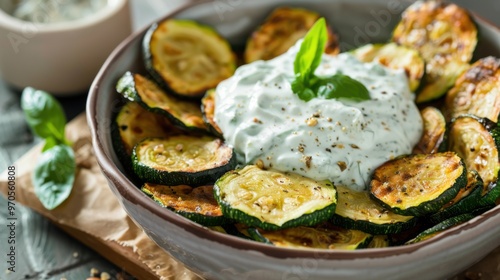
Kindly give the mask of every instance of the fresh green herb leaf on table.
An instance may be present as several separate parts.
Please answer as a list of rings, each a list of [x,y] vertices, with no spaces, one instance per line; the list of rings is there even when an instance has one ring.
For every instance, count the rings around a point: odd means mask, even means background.
[[[43,152],[36,165],[32,180],[33,180],[35,193],[40,200],[47,209],[54,209],[68,198],[71,192],[74,180],[74,176],[76,167],[73,150],[68,146],[64,144],[60,144],[51,148],[47,151]]]
[[[294,62],[294,66],[295,80],[291,83],[292,90],[301,100],[308,101],[314,98],[333,99],[349,99],[355,101],[369,100],[370,96],[368,91],[364,85],[358,81],[346,75],[339,73],[327,78],[321,78],[314,75],[314,72],[320,64],[328,37],[325,19],[321,17],[309,31],[304,38]]]
[[[65,137],[65,131],[66,119],[63,111],[58,101],[49,94],[43,91],[28,87],[24,89],[21,98],[21,105],[27,121],[34,133],[45,140],[45,144],[42,150],[42,154],[38,160],[34,171],[32,180],[34,185],[35,193],[45,207],[50,210],[54,209],[67,199],[71,192],[75,176],[76,165],[74,154],[69,142]]]

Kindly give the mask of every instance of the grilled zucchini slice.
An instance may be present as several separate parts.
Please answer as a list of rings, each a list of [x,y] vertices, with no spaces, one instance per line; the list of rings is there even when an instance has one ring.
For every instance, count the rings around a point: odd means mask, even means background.
[[[201,103],[201,110],[203,117],[204,120],[210,131],[211,132],[215,135],[220,138],[222,138],[222,131],[214,120],[215,106],[215,93],[216,93],[215,89],[211,89],[206,92],[206,93],[204,97],[202,98]]]
[[[430,221],[436,224],[449,218],[462,214],[471,213],[478,209],[483,207],[480,203],[484,184],[476,170],[472,170],[468,171],[467,178],[467,183],[466,187],[461,189],[455,198],[454,198],[449,202],[444,205],[438,212],[431,215],[430,217]]]
[[[179,135],[166,138],[148,138],[138,143],[133,150],[132,157],[133,168],[136,175],[141,179],[148,182],[166,185],[182,185],[184,184],[194,186],[208,184],[212,184],[222,175],[236,166],[236,158],[234,154],[233,149],[224,144],[220,139],[207,136],[199,137],[184,135]]]
[[[332,224],[340,226],[349,229],[354,229],[361,230],[368,233],[375,234],[388,234],[397,233],[414,226],[417,219],[412,216],[404,216],[396,214],[389,210],[381,206],[371,198],[369,193],[364,191],[361,192],[352,190],[342,185],[336,185],[338,196],[338,201],[335,213],[331,220]]]
[[[400,69],[404,70],[408,78],[409,89],[414,92],[418,89],[425,72],[425,64],[424,59],[420,56],[419,52],[414,49],[398,45],[395,43],[388,43],[386,44],[369,44],[356,49],[352,51],[352,54],[362,62],[369,62],[376,61],[389,68],[398,70]]]
[[[500,143],[499,134],[499,130],[496,124],[485,118],[481,118],[473,115],[462,115],[452,120],[449,128],[448,143],[448,149],[457,153],[463,159],[468,170],[475,170],[478,172],[486,186],[497,184],[498,178],[498,173],[500,170],[500,165],[498,148]]]
[[[168,118],[175,125],[186,130],[193,131],[206,132],[207,128],[203,120],[200,108],[198,103],[182,100],[167,93],[151,80],[139,74],[133,74],[127,71],[119,80],[116,87],[117,91],[127,99],[138,103],[149,111],[160,114]]]
[[[145,109],[137,103],[133,102],[127,102],[120,110],[115,120],[115,124],[119,135],[120,142],[122,143],[124,151],[129,159],[134,146],[143,139],[151,137],[165,137],[182,133],[182,132],[171,124],[164,116],[150,112]]]
[[[236,65],[236,58],[228,42],[223,38],[212,28],[189,20],[168,19],[158,24],[151,25],[143,40],[143,47],[144,59],[146,68],[156,82],[171,89],[174,93],[183,97],[194,98],[201,98],[208,89],[216,87],[219,82],[229,77],[234,73]]]
[[[429,154],[438,152],[440,147],[443,142],[446,130],[446,122],[444,117],[440,110],[434,107],[424,107],[420,112],[423,122],[423,132],[421,138],[414,148],[412,154]]]
[[[146,183],[142,186],[141,190],[162,206],[171,210],[178,214],[183,216],[193,221],[205,226],[218,226],[229,222],[229,220],[223,216],[220,208],[213,196],[213,185],[200,186],[195,188],[185,185],[171,186],[154,184],[150,183]]]
[[[267,230],[275,230],[303,225],[312,226],[329,219],[334,213],[337,200],[337,195],[334,185],[329,181],[316,181],[296,174],[279,172],[272,170],[264,170],[254,165],[247,165],[242,169],[229,172],[219,179],[215,184],[214,188],[215,196],[225,216],[252,227],[258,227]]]
[[[426,74],[423,86],[419,92],[416,101],[420,103],[436,99],[444,95],[449,88],[453,86],[457,78],[467,69],[478,41],[477,29],[466,10],[452,3],[437,1],[418,1],[407,8],[403,14],[402,19],[393,32],[393,41],[401,45],[413,48],[420,52],[426,63]]]
[[[113,142],[113,147],[119,158],[126,168],[131,170],[131,156],[133,147],[142,140],[149,137],[166,137],[170,135],[175,135],[181,132],[175,127],[163,116],[148,111],[138,104],[134,102],[127,102],[119,111],[112,125],[111,133]]]
[[[473,214],[461,214],[463,215],[456,216],[448,219],[430,228],[425,230],[419,234],[411,240],[404,244],[412,244],[426,240],[431,238],[448,229],[461,224],[475,217]]]
[[[481,117],[485,117],[497,123],[500,112],[500,59],[492,57],[488,57],[479,60],[472,65],[466,72],[459,77],[454,87],[446,95],[444,111],[448,120],[457,117],[462,114],[472,114]]]
[[[306,227],[302,226],[275,231],[270,231],[254,228],[249,228],[249,233],[255,240],[279,247],[309,249],[322,249],[345,250],[353,250],[365,248],[369,245],[373,237],[372,235],[358,230],[350,230],[334,226],[330,224],[325,223],[315,227]]]
[[[462,161],[459,156],[452,152],[444,152],[446,153],[423,154],[404,156],[386,162],[375,170],[371,184],[371,195],[384,205],[398,214],[405,215],[422,216],[436,212],[446,203],[452,199],[458,194],[459,190],[465,186],[467,182],[466,170]]]
[[[244,55],[244,60],[246,64],[257,60],[268,60],[276,57],[284,53],[300,39],[304,37],[309,30],[320,17],[319,13],[300,8],[281,7],[276,9],[271,13],[263,24],[252,34],[247,43]],[[332,32],[331,28],[328,28],[328,40],[325,52],[333,55],[340,52],[337,36]]]

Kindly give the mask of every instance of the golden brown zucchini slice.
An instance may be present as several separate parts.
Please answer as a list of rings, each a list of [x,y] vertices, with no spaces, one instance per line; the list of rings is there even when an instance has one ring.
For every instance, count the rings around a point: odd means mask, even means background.
[[[498,125],[486,118],[481,118],[471,115],[462,115],[453,119],[449,127],[448,142],[448,149],[457,153],[463,160],[468,170],[476,170],[479,174],[484,183],[484,188],[483,194],[485,194],[494,188],[497,192],[498,176],[500,169],[499,153],[498,149],[500,142],[500,135]]]
[[[369,44],[356,49],[352,51],[352,54],[358,58],[361,62],[369,62],[376,61],[385,66],[392,69],[400,69],[404,70],[408,78],[409,89],[414,92],[418,89],[425,72],[425,63],[419,52],[414,49],[392,43],[388,43],[386,44]]]
[[[216,87],[219,82],[229,77],[234,73],[236,65],[236,58],[228,42],[223,38],[212,28],[189,20],[167,19],[151,27],[146,34],[143,41],[144,59],[146,68],[159,84],[168,86],[174,93],[184,97],[197,98],[202,97],[206,90]]]
[[[304,37],[309,30],[320,17],[319,13],[300,8],[281,7],[276,9],[270,14],[266,20],[251,36],[247,43],[244,55],[244,60],[246,64],[257,60],[268,60],[278,56],[284,53],[300,39]],[[337,36],[332,32],[331,28],[328,28],[328,41],[324,52],[330,54],[336,54],[340,52]]]
[[[160,185],[149,183],[145,183],[141,189],[144,193],[151,197],[163,207],[170,209],[176,213],[205,226],[212,226],[221,225],[230,221],[224,217],[219,206],[213,196],[213,185],[207,185],[194,188],[190,186],[184,185],[172,186]]]
[[[481,117],[485,117],[497,123],[500,112],[500,59],[496,58],[490,56],[479,60],[472,65],[465,73],[460,76],[455,85],[446,95],[444,111],[448,121],[462,114],[472,114]]]
[[[444,95],[449,88],[453,86],[457,78],[467,69],[477,43],[477,29],[466,10],[452,3],[437,1],[418,1],[410,6],[402,15],[402,19],[393,32],[393,41],[399,44],[413,48],[419,51],[426,63],[426,74],[423,87],[418,93],[416,101],[420,103],[432,100]]]
[[[115,120],[112,132],[115,137],[114,138],[115,149],[120,148],[122,153],[130,160],[130,156],[132,153],[133,147],[143,139],[153,137],[166,137],[172,135],[176,135],[182,133],[179,129],[172,125],[170,121],[165,117],[159,114],[153,113],[145,109],[137,103],[133,102],[127,102],[120,110]]]
[[[232,149],[226,145],[219,139],[207,136],[201,137],[182,135],[165,138],[148,138],[137,144],[133,150],[132,159],[132,163],[135,174],[141,179],[147,182],[168,185],[182,185],[184,184],[193,186],[207,184],[212,184],[222,175],[236,166],[236,158]]]
[[[413,150],[413,154],[429,154],[438,152],[438,150],[444,138],[446,130],[446,122],[444,117],[440,110],[434,107],[427,107],[420,111],[423,122],[423,132],[420,140],[415,146]]]
[[[330,220],[333,224],[349,229],[355,229],[374,234],[394,234],[413,227],[416,223],[416,218],[412,216],[404,216],[396,214],[382,206],[371,198],[369,193],[365,191],[355,191],[341,185],[336,185],[338,196],[338,201],[335,213]]]
[[[284,173],[273,170],[264,170],[254,165],[247,165],[242,169],[231,171],[222,176],[214,185],[215,197],[222,209],[225,216],[249,226],[262,228],[268,230],[274,230],[298,226],[313,226],[329,219],[334,213],[337,200],[337,194],[334,186],[329,180],[317,181],[292,173]]]
[[[139,74],[133,74],[127,71],[119,80],[116,86],[117,91],[123,96],[128,99],[138,103],[149,111],[160,114],[167,117],[175,125],[181,128],[192,131],[206,132],[207,128],[203,120],[200,108],[199,103],[187,101],[178,98],[167,93],[151,80]]]
[[[215,89],[211,89],[206,92],[206,93],[204,97],[202,98],[201,103],[201,113],[202,111],[203,118],[209,129],[212,133],[218,137],[222,138],[222,131],[214,120],[215,108]]]
[[[436,212],[446,203],[452,199],[458,194],[459,190],[465,186],[467,182],[466,169],[461,159],[454,152],[444,152],[446,153],[423,154],[404,156],[386,162],[375,170],[371,184],[371,192],[372,196],[397,214],[406,215],[422,216]]]
[[[306,227],[302,226],[275,231],[267,231],[255,228],[250,228],[249,232],[254,239],[258,241],[280,247],[291,248],[314,249],[354,250],[365,248],[369,245],[373,237],[372,235],[358,230],[352,230],[340,228],[327,223],[314,227]]]

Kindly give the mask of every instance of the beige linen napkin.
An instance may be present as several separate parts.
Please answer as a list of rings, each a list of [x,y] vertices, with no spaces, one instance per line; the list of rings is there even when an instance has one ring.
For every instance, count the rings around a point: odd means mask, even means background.
[[[90,133],[86,120],[85,115],[80,115],[67,126],[67,138],[74,143],[74,148],[77,164],[77,170],[75,182],[71,195],[63,204],[51,211],[45,209],[35,195],[31,181],[31,174],[41,150],[42,145],[38,145],[13,164],[16,168],[16,202],[26,205],[48,218],[83,242],[95,247],[102,246],[107,246],[116,253],[125,255],[124,261],[129,261],[150,270],[148,273],[156,275],[162,279],[174,279],[182,280],[199,279],[199,277],[176,261],[149,239],[145,234],[127,215],[109,188],[106,180],[100,170],[93,152]],[[479,263],[451,279],[500,279],[500,248],[497,248]],[[7,175],[4,171],[0,176],[0,191],[5,197],[7,190]],[[111,255],[104,255],[112,261],[117,259]],[[88,236],[77,236],[83,232]],[[148,275],[147,274],[129,272],[133,274]],[[123,251],[116,244],[123,246]],[[98,253],[104,251],[97,248]],[[89,237],[96,239],[88,241]]]

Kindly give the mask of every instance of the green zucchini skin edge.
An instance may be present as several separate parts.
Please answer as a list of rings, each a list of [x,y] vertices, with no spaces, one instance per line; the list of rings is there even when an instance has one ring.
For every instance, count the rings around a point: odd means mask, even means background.
[[[418,222],[418,218],[416,217],[406,222],[400,222],[389,224],[378,224],[372,223],[368,221],[357,220],[353,220],[349,218],[334,214],[330,220],[331,223],[347,229],[359,230],[371,234],[378,235],[395,234],[411,228],[415,226]]]
[[[182,216],[192,221],[205,226],[218,226],[226,224],[233,222],[224,216],[209,216],[197,213],[190,212],[184,211],[179,211],[174,208],[166,206],[160,201],[154,198],[153,194],[141,187],[142,192],[144,193],[162,207]]]
[[[230,160],[224,165],[213,168],[209,170],[204,170],[196,172],[190,172],[176,171],[174,172],[162,171],[155,169],[140,162],[137,156],[136,149],[134,148],[131,156],[133,169],[135,174],[144,181],[152,183],[175,186],[176,185],[183,185],[198,186],[208,184],[212,184],[225,173],[233,169],[237,163],[235,154],[233,150]]]
[[[257,228],[252,227],[248,229],[248,233],[249,233],[253,240],[270,245],[274,245],[271,241],[260,234]]]
[[[128,174],[134,174],[131,160],[130,156],[127,152],[122,142],[120,133],[120,129],[116,120],[123,107],[123,105],[119,111],[114,113],[112,117],[113,121],[111,124],[111,130],[110,135],[111,133],[112,144],[119,161],[123,166],[125,170]]]
[[[200,133],[204,134],[208,134],[208,130],[197,127],[191,126],[187,126],[185,123],[178,119],[168,112],[160,108],[150,107],[145,103],[143,102],[136,89],[133,73],[128,70],[118,81],[116,86],[116,90],[125,98],[131,101],[136,102],[148,111],[159,114],[164,116],[170,120],[173,125],[186,131]]]
[[[234,224],[234,220],[233,223],[226,224],[222,226],[226,232],[227,234],[235,236],[244,239],[249,240],[253,240],[255,239],[251,238],[249,233],[247,229],[247,232],[243,232],[237,228],[238,227]]]
[[[221,208],[223,215],[227,217],[236,221],[241,222],[251,227],[256,227],[271,231],[294,227],[299,226],[313,226],[328,220],[335,212],[336,204],[331,204],[327,206],[322,209],[317,210],[311,213],[305,214],[295,219],[286,222],[280,226],[270,223],[262,221],[255,217],[249,215],[238,209],[234,209],[227,203],[221,200],[220,196],[220,190],[215,183],[214,188],[214,195],[217,201]]]
[[[252,227],[248,229],[248,232],[253,239],[253,240],[270,245],[275,246],[274,243],[260,233],[258,228],[256,228]],[[354,250],[367,248],[372,241],[374,237],[374,236],[369,234],[362,242],[357,244],[356,248],[353,249],[356,249]]]
[[[438,233],[465,222],[475,217],[475,215],[468,213],[460,215],[447,219],[436,225],[423,231],[414,238],[411,240],[405,243],[406,244],[413,244],[427,239],[431,237],[428,236]]]
[[[439,211],[433,214],[429,217],[429,221],[433,224],[437,224],[447,219],[460,215],[474,212],[476,209],[484,207],[481,204],[482,200],[481,195],[483,187],[483,183],[479,175],[475,170],[476,180],[475,185],[473,189],[469,195],[465,197],[455,204],[449,207]]]
[[[152,61],[152,54],[149,46],[149,42],[150,42],[154,32],[158,27],[158,23],[153,23],[148,29],[145,34],[143,38],[142,45],[142,49],[143,59],[144,65],[149,74],[158,85],[169,93],[173,94],[181,98],[190,99],[188,96],[178,94],[173,91],[164,80],[158,72],[154,69]],[[199,98],[194,98],[197,99]]]

